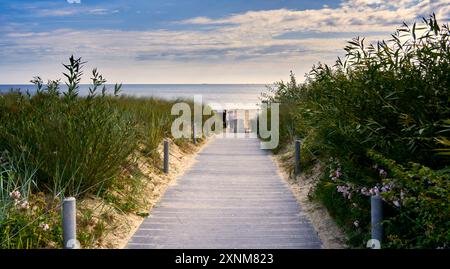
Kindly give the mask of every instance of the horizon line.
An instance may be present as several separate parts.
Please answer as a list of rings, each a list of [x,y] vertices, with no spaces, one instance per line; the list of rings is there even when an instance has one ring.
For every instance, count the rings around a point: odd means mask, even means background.
[[[266,85],[273,84],[276,82],[271,82],[273,83],[118,83],[116,84],[129,85]],[[29,83],[0,83],[0,85],[6,86],[21,85],[27,85],[32,86],[35,84]],[[81,83],[78,85],[93,85],[90,83]],[[106,83],[103,85],[114,85],[117,83]],[[64,82],[59,85],[65,85],[65,83]]]

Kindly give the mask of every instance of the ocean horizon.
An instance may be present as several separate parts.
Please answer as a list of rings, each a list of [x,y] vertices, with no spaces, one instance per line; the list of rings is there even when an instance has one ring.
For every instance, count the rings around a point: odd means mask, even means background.
[[[271,84],[208,84],[122,84],[121,95],[140,97],[154,97],[168,100],[183,99],[187,99],[191,100],[196,96],[201,96],[203,103],[212,105],[215,109],[221,107],[225,108],[234,107],[240,107],[253,108],[258,106],[260,102],[261,93],[267,92],[266,86]],[[13,90],[19,89],[23,92],[29,91],[31,93],[36,92],[36,86],[32,84],[0,84],[0,93],[4,93]],[[93,85],[87,84],[81,84],[79,88],[79,93],[83,96],[88,94],[89,88]],[[108,90],[107,93],[111,94],[114,88],[114,84],[105,84]],[[61,84],[61,92],[67,91],[67,85]]]

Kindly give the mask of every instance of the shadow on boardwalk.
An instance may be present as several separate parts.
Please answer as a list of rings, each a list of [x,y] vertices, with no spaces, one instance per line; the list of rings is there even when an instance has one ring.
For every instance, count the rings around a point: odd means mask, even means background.
[[[151,214],[141,225],[128,244],[127,248],[223,248],[227,249],[238,248],[321,248],[321,243],[311,224],[305,217],[287,184],[278,175],[275,165],[266,152],[259,148],[259,140],[255,138],[223,138],[219,137],[210,143],[197,157],[197,162],[177,181],[177,185],[169,187],[159,204],[152,210]]]

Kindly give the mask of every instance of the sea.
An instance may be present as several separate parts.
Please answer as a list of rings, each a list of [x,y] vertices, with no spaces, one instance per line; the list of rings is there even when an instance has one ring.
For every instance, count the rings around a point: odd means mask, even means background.
[[[121,91],[121,95],[141,97],[155,97],[169,100],[184,99],[195,100],[209,105],[214,109],[232,109],[236,108],[245,109],[251,109],[258,108],[261,101],[261,93],[268,93],[267,85],[263,84],[123,84]],[[36,91],[36,86],[29,84],[25,85],[0,85],[0,93],[8,92],[12,89],[16,90],[19,89],[23,92],[29,91],[31,94]],[[88,95],[90,85],[80,85],[79,90],[80,95]],[[112,93],[115,85],[106,85],[108,93]],[[64,85],[61,85],[61,92],[65,91],[68,88]]]

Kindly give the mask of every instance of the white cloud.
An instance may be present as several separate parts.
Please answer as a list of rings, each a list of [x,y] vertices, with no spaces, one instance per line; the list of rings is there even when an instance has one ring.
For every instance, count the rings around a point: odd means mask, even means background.
[[[120,11],[116,10],[111,10],[103,8],[96,8],[89,10],[88,13],[98,15],[104,15],[117,13]]]
[[[450,16],[450,0],[437,0],[433,1],[427,0],[401,0],[397,1],[385,0],[346,0],[338,8],[332,9],[328,7],[312,10],[289,10],[285,9],[261,11],[251,11],[241,14],[219,19],[212,19],[204,17],[198,17],[180,22],[185,24],[218,25],[222,24],[229,25],[236,30],[247,31],[252,28],[254,32],[261,31],[273,34],[278,34],[291,30],[317,31],[330,32],[353,31],[392,31],[393,27],[398,25],[405,21],[410,21],[422,16],[427,16],[434,11],[439,18],[448,20]]]
[[[384,0],[347,0],[337,8],[325,8],[314,10],[289,10],[285,9],[262,11],[252,11],[217,19],[202,17],[194,18],[177,23],[192,25],[191,30],[161,30],[139,31],[101,30],[80,30],[62,29],[45,33],[10,33],[3,39],[11,41],[9,46],[4,46],[0,52],[0,57],[4,63],[0,73],[0,82],[8,82],[12,74],[5,69],[15,64],[24,64],[46,58],[63,60],[69,55],[73,53],[105,69],[118,80],[137,83],[149,82],[160,83],[206,82],[210,83],[269,82],[281,79],[292,69],[300,76],[309,70],[312,65],[319,61],[333,63],[337,56],[342,56],[345,42],[355,35],[360,34],[367,37],[367,42],[387,38],[403,20],[410,21],[435,11],[441,22],[450,18],[449,0],[431,1],[400,0],[396,2]],[[285,33],[307,32],[297,37],[284,38]],[[108,10],[98,9],[89,11],[100,15]],[[208,26],[206,30],[193,25]],[[28,73],[19,75],[27,77],[34,75]]]
[[[68,16],[73,15],[77,13],[77,10],[73,9],[39,9],[41,10],[37,10],[36,14],[39,16],[45,17],[49,17],[56,16],[54,17],[63,16]]]
[[[80,4],[81,2],[81,0],[68,0],[66,1],[70,4]]]
[[[75,8],[69,7],[71,8],[49,9],[43,9],[33,8],[35,14],[41,17],[60,17],[76,15],[81,14],[104,15],[119,13],[119,10],[112,10],[104,8],[94,8],[90,9],[86,7],[79,7]]]

